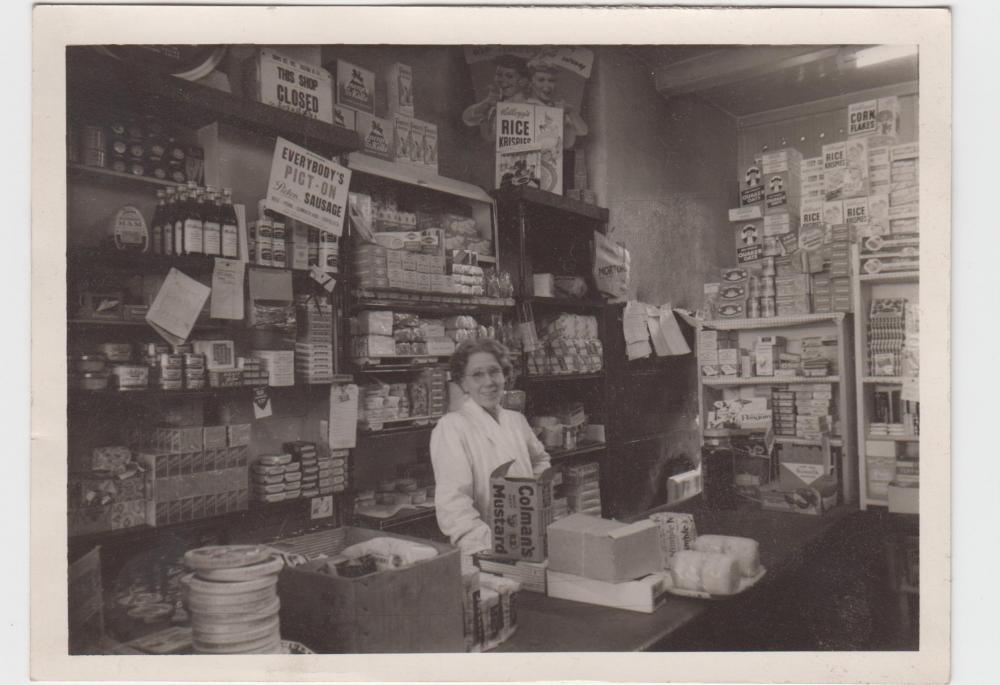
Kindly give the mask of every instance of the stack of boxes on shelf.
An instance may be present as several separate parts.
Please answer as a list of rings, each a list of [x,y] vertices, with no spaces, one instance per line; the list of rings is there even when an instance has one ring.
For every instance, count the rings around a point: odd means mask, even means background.
[[[771,401],[773,409],[773,429],[776,436],[795,437],[797,428],[795,393],[789,389],[773,388],[771,392]]]
[[[839,342],[836,335],[807,336],[799,340],[791,340],[779,335],[765,335],[756,337],[751,354],[740,349],[737,331],[701,328],[698,339],[698,361],[702,377],[722,380],[738,378],[773,377],[779,382],[783,378],[810,377],[822,378],[836,373]]]
[[[250,423],[213,426],[136,428],[128,432],[128,442],[146,473],[146,524],[156,526],[198,519],[245,509],[248,501],[248,461],[247,448],[250,442]]]
[[[327,495],[344,491],[347,486],[347,450],[333,450],[328,454],[321,454],[315,442],[293,441],[282,444],[283,453],[259,456],[251,468],[254,500],[264,503],[273,503],[287,500]]]
[[[917,376],[919,368],[919,334],[916,308],[905,298],[878,298],[871,301],[868,319],[867,337],[869,372],[871,376]]]
[[[796,418],[796,433],[797,437],[807,440],[819,441],[831,431],[838,432],[834,424],[835,406],[833,399],[832,385],[827,384],[808,384],[795,387],[794,391]]]
[[[891,440],[868,439],[866,443],[867,481],[868,496],[875,499],[884,500],[889,497],[889,484],[897,487],[913,489],[919,488],[919,456],[918,443],[903,443]]]
[[[97,446],[86,456],[82,463],[76,463],[68,478],[68,535],[77,535],[117,530],[146,524],[146,485],[140,465],[133,459],[133,453],[127,446]]]
[[[527,355],[528,375],[597,373],[603,369],[603,346],[599,338],[596,317],[562,313],[541,322],[539,328],[540,344]]]
[[[556,499],[566,499],[567,513],[579,513],[601,516],[601,500],[599,480],[599,465],[595,462],[590,463],[568,466],[562,470],[562,484],[557,488]]]
[[[283,453],[282,454],[260,455],[251,468],[252,493],[254,500],[264,503],[272,503],[299,498],[302,493],[302,465],[298,462],[293,462],[291,454]]]
[[[333,379],[333,309],[331,304],[311,299],[307,299],[299,305],[297,316],[298,325],[298,335],[295,346],[295,366],[296,374],[303,383],[330,383]]]
[[[904,400],[902,389],[898,386],[888,386],[876,385],[873,391],[871,421],[868,427],[868,434],[872,436],[895,437],[913,437],[918,436],[920,431],[919,402],[911,400]]]

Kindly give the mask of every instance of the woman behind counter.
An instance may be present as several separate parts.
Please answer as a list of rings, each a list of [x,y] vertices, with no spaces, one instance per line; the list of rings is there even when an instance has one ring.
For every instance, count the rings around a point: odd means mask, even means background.
[[[506,380],[512,368],[507,348],[491,338],[463,340],[450,360],[451,379],[465,392],[460,407],[440,419],[431,435],[431,456],[436,484],[435,493],[436,516],[440,529],[466,555],[492,548],[492,535],[488,522],[490,507],[490,476],[493,470],[507,462],[513,461],[507,475],[518,477],[530,477],[543,471],[550,466],[549,456],[521,413],[500,407]]]

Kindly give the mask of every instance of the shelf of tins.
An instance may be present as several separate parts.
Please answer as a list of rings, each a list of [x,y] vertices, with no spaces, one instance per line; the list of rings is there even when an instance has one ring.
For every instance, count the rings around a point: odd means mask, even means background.
[[[808,325],[829,322],[841,322],[846,314],[842,312],[833,312],[831,313],[821,313],[762,318],[724,319],[706,320],[701,322],[701,327],[719,330],[747,330],[766,329]]]
[[[803,376],[796,376],[792,377],[750,377],[744,378],[738,377],[702,378],[703,385],[711,387],[732,387],[762,385],[768,385],[772,386],[798,384],[835,384],[840,382],[840,376],[807,377]]]
[[[125,111],[154,111],[163,120],[197,129],[216,122],[237,126],[251,135],[272,138],[281,136],[321,154],[336,156],[360,149],[360,139],[355,132],[200,84],[172,76],[155,74],[151,71],[99,53],[91,47],[69,47],[66,51],[66,79],[68,100],[78,107],[104,110],[111,107]]]

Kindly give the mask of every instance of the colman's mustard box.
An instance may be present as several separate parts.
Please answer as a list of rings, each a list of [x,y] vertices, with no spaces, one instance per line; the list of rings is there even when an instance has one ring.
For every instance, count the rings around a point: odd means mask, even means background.
[[[507,472],[512,462],[507,462],[494,470],[491,476],[491,507],[490,524],[492,529],[493,553],[499,557],[542,562],[548,557],[547,528],[554,521],[552,508],[554,471],[549,469],[533,478],[507,476]]]

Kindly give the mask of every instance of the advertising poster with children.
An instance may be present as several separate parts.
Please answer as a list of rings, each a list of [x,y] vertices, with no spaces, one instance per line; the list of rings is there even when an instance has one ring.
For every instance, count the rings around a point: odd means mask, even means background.
[[[573,47],[535,47],[467,46],[464,51],[474,84],[475,100],[463,112],[463,122],[470,127],[477,127],[483,140],[494,141],[496,136],[496,110],[498,102],[526,103],[562,109],[564,118],[563,133],[563,148],[573,148],[577,137],[587,135],[589,128],[581,115],[584,89],[592,71],[594,56],[590,49]]]

